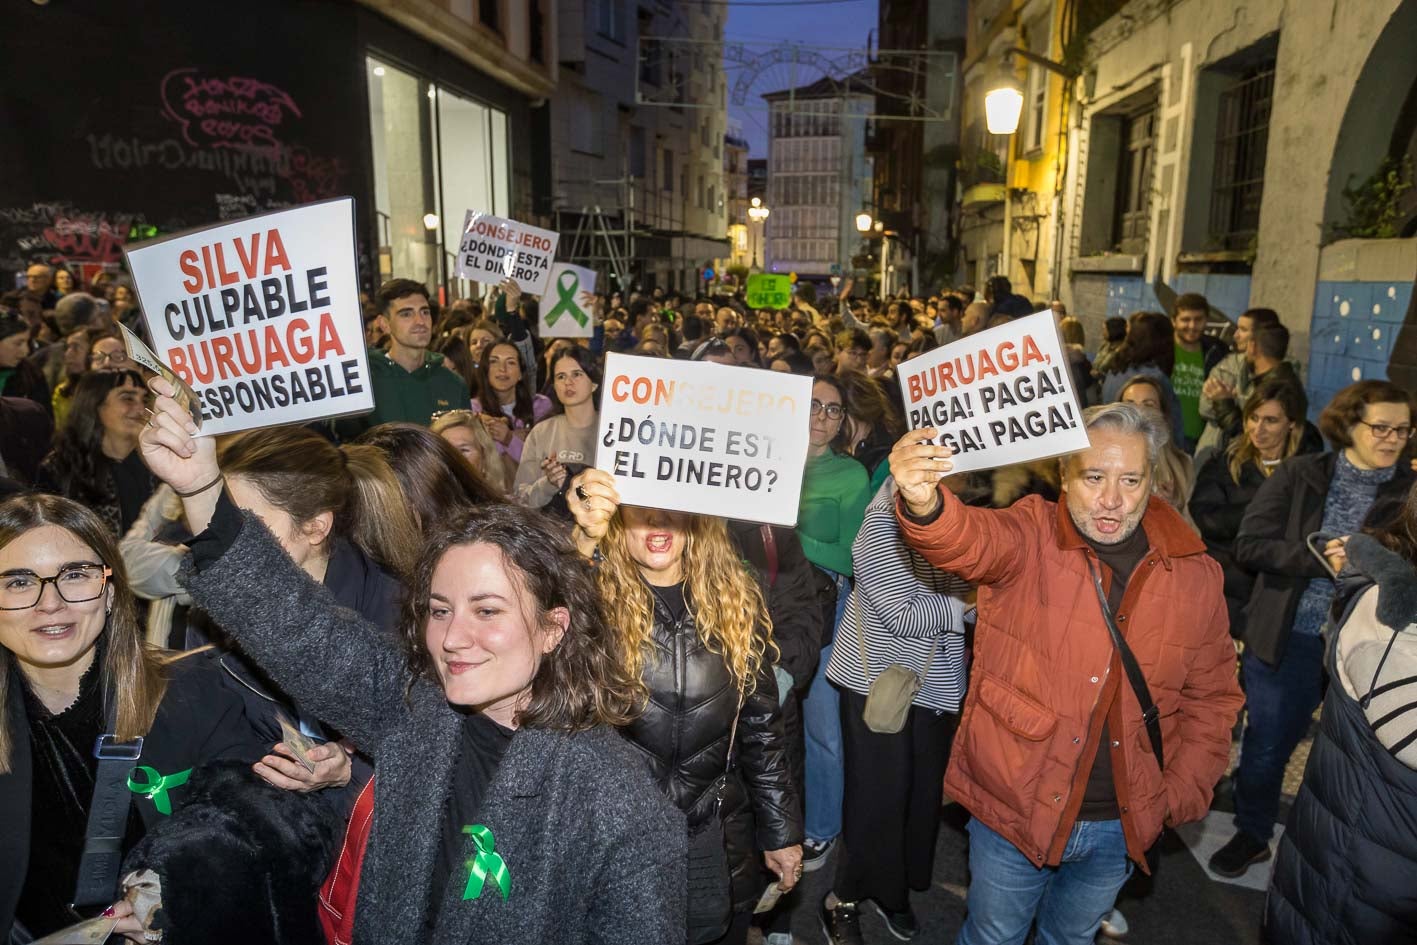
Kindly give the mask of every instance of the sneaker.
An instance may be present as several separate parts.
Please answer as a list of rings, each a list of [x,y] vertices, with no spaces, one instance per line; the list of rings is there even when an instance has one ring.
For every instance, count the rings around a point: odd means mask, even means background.
[[[773,933],[766,936],[764,940],[765,945],[796,945],[796,941],[790,933],[784,932],[780,933]]]
[[[888,911],[877,906],[877,910],[884,920],[888,931],[896,938],[903,941],[907,941],[913,938],[919,931],[919,922],[912,908],[899,912]]]
[[[1218,875],[1229,878],[1236,878],[1242,876],[1253,865],[1270,859],[1271,855],[1269,844],[1254,837],[1243,831],[1238,831],[1227,843],[1212,856],[1209,862],[1209,869]]]
[[[1114,908],[1102,921],[1099,931],[1105,937],[1113,939],[1121,939],[1129,932],[1129,925],[1121,912]]]
[[[821,925],[829,945],[864,945],[860,924],[860,912],[858,903],[838,901],[834,907],[828,907],[826,903],[830,895],[823,900],[819,915]]]
[[[802,863],[804,873],[810,873],[824,866],[828,856],[837,842],[837,837],[822,842],[811,838],[804,840],[802,847]]]

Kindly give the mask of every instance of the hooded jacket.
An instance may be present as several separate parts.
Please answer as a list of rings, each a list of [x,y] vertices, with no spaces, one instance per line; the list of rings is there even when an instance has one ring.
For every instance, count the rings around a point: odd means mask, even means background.
[[[897,515],[905,540],[932,564],[980,586],[970,683],[944,784],[945,791],[1039,867],[1059,863],[1082,801],[1095,750],[1111,750],[1117,797],[1129,857],[1145,869],[1145,853],[1165,827],[1201,819],[1209,807],[1214,786],[1228,764],[1231,728],[1243,701],[1235,673],[1235,651],[1228,634],[1221,572],[1196,534],[1165,501],[1149,501],[1142,524],[1151,546],[1129,579],[1115,620],[1140,665],[1160,712],[1166,771],[1158,770],[1137,699],[1124,674],[1102,616],[1088,565],[1111,577],[1078,531],[1065,505],[1029,496],[1004,511],[969,508],[941,487],[942,505],[933,520],[915,520],[898,504]],[[1113,741],[1099,747],[1104,716]]]
[[[337,421],[337,427],[343,437],[352,438],[365,430],[386,422],[406,422],[427,427],[434,413],[455,409],[467,409],[472,398],[466,384],[460,377],[444,367],[442,354],[426,352],[423,365],[410,372],[393,360],[385,350],[370,350],[368,354],[370,375],[369,380],[374,399],[374,409],[370,413]]]

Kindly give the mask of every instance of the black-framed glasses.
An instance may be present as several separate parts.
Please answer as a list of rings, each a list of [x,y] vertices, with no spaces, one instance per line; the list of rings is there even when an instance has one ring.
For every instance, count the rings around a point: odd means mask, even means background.
[[[1409,440],[1414,434],[1414,427],[1410,425],[1394,426],[1378,423],[1371,423],[1360,419],[1357,422],[1369,427],[1374,437],[1379,440],[1385,440],[1394,435],[1400,440]]]
[[[843,405],[835,403],[831,404],[824,404],[820,401],[812,398],[809,408],[810,415],[814,417],[824,414],[829,420],[839,420],[844,416],[845,412]]]
[[[51,577],[40,577],[32,572],[18,571],[0,575],[0,610],[24,610],[36,606],[41,599],[45,584],[53,584],[60,598],[68,603],[81,603],[96,599],[103,593],[107,580],[112,574],[111,568],[99,565],[80,565],[62,569]]]

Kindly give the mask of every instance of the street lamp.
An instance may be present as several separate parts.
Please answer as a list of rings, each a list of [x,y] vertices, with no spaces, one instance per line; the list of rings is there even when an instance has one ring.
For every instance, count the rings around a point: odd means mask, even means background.
[[[770,214],[770,209],[762,203],[761,198],[753,197],[747,212],[750,220],[758,225],[758,238],[755,243],[754,256],[754,266],[760,266],[759,259],[759,251],[764,237],[765,223]]]
[[[1023,104],[1023,93],[1017,80],[1011,73],[1005,72],[985,95],[986,122],[989,133],[995,135],[1012,135],[1017,131]]]
[[[865,234],[871,231],[873,222],[870,212],[864,211],[857,214],[855,218],[855,224],[859,233]]]

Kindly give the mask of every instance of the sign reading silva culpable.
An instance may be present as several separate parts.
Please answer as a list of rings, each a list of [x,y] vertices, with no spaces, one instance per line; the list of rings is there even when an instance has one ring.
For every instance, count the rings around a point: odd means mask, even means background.
[[[157,357],[196,391],[202,414],[201,434],[214,435],[273,425],[309,421],[368,411],[372,406],[356,273],[353,199],[340,198],[183,233],[130,248],[125,253]]]
[[[953,470],[960,472],[993,468],[1078,451],[1089,445],[1069,367],[1051,311],[1043,311],[967,337],[902,363],[898,369],[909,429],[933,427],[939,430],[938,444],[954,449]]]

